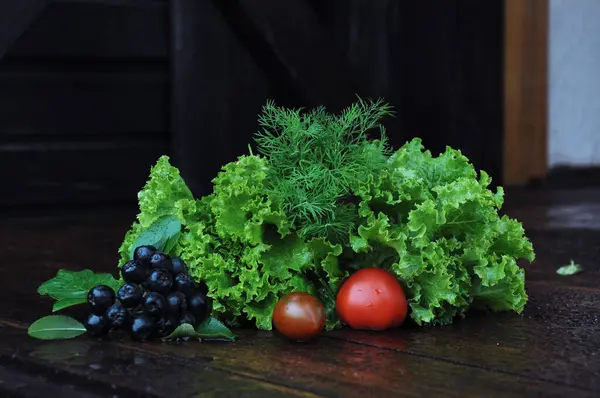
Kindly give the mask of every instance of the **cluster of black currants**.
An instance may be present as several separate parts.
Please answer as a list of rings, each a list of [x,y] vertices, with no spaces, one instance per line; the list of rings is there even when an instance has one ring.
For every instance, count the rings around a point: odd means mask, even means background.
[[[186,264],[180,259],[161,252],[152,246],[140,246],[135,249],[134,258],[122,266],[121,274],[125,283],[117,292],[105,285],[100,285],[91,289],[88,294],[88,301],[90,312],[85,323],[86,328],[93,336],[101,336],[112,330],[127,330],[133,339],[146,340],[168,336],[181,324],[186,323],[195,325],[205,320],[211,312],[211,302],[206,295],[208,290],[205,283],[198,283],[188,274]]]

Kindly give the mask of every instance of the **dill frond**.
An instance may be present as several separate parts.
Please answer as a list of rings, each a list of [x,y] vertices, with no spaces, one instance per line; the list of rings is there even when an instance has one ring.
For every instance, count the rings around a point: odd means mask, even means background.
[[[300,236],[305,238],[319,236],[335,241],[346,239],[357,218],[355,205],[343,203],[359,182],[382,169],[392,152],[384,128],[380,122],[383,117],[393,115],[392,108],[381,100],[374,101],[360,99],[339,114],[330,114],[323,106],[310,110],[279,108],[272,100],[266,103],[258,120],[261,129],[255,134],[255,140],[259,153],[267,158],[270,164],[270,174],[268,180],[269,193],[280,202]],[[378,138],[369,137],[378,132]]]

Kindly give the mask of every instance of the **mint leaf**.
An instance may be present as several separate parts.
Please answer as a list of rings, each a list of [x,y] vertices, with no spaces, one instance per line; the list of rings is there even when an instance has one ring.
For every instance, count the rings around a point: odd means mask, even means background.
[[[235,336],[224,324],[212,317],[210,317],[199,325],[194,327],[190,324],[182,324],[177,327],[173,333],[162,339],[166,341],[170,340],[193,338],[209,340],[224,340],[235,341]]]
[[[59,301],[68,299],[72,301],[61,303],[61,308],[85,302],[88,293],[90,289],[98,285],[107,285],[117,292],[121,283],[110,274],[106,273],[102,273],[96,274],[92,271],[88,269],[76,272],[62,269],[57,272],[55,277],[43,283],[37,290],[40,295],[48,295]]]
[[[61,299],[55,302],[53,306],[52,312],[56,312],[68,307],[75,305],[83,304],[87,302],[87,297],[82,297],[78,298],[71,298]]]
[[[131,246],[129,252],[129,258],[132,259],[135,249],[136,248],[143,245],[152,245],[158,250],[167,253],[173,248],[177,240],[181,230],[181,222],[175,215],[167,215],[159,218],[155,221],[146,229],[141,232]]]
[[[167,239],[164,244],[164,249],[163,247],[162,251],[167,254],[172,254],[171,252],[177,243],[179,239],[180,235],[180,231],[178,231],[178,232]]]
[[[568,276],[576,274],[582,271],[583,271],[583,267],[581,265],[577,264],[576,264],[572,259],[568,265],[561,266],[561,267],[557,269],[556,273],[562,276]]]
[[[85,333],[86,329],[85,326],[73,318],[62,315],[51,315],[39,319],[30,326],[28,330],[28,335],[32,337],[45,340],[68,339],[76,337]]]

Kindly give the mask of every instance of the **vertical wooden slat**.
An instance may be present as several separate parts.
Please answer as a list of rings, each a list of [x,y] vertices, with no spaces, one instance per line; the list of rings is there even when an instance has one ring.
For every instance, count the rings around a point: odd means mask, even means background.
[[[208,169],[213,173],[218,166],[218,152],[228,147],[229,129],[227,110],[227,77],[225,72],[228,53],[224,38],[227,34],[228,27],[222,21],[211,1],[175,0],[170,2],[172,94],[171,112],[172,151],[175,161],[188,185],[197,195],[204,195],[209,189],[207,182],[212,177],[206,173]]]
[[[517,185],[544,178],[547,172],[547,143],[548,51],[548,0],[505,0],[505,14],[504,107],[504,173],[503,184],[508,185]]]
[[[171,135],[173,162],[180,170],[190,189],[198,196],[206,195],[212,191],[211,180],[216,176],[222,166],[248,151],[248,145],[255,130],[257,115],[268,96],[270,85],[264,74],[257,66],[250,55],[235,36],[230,26],[212,0],[174,0],[169,2],[170,11],[171,73]]]

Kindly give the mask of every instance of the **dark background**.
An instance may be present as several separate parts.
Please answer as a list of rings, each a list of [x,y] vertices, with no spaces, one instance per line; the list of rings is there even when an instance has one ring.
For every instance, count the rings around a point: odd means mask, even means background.
[[[256,127],[256,117],[268,97],[288,106],[313,106],[324,104],[334,111],[351,104],[356,95],[384,98],[396,108],[397,118],[387,120],[388,132],[395,147],[418,135],[434,153],[450,145],[460,149],[480,168],[486,169],[501,184],[503,129],[502,120],[503,0],[476,1],[392,0],[237,1],[229,0],[67,0],[51,1],[0,61],[0,168],[3,182],[0,186],[0,207],[11,212],[35,208],[117,205],[136,206],[136,192],[143,186],[151,166],[161,154],[169,154],[197,195],[209,192],[211,180],[223,164],[246,152]]]

